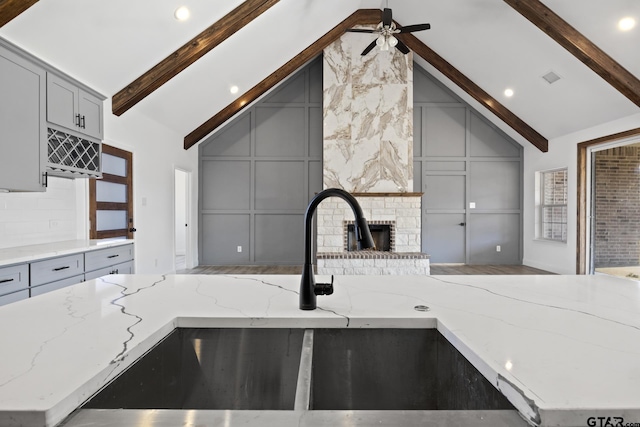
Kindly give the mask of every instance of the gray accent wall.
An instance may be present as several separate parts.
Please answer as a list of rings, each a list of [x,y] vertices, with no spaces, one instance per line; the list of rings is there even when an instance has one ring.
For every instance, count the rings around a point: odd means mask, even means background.
[[[422,207],[422,251],[431,254],[431,263],[504,264],[522,264],[522,228],[523,148],[489,122],[432,77],[418,65],[414,63],[414,190],[424,192]]]
[[[314,194],[322,190],[322,60],[318,57],[298,72],[243,114],[206,139],[199,147],[200,177],[200,223],[199,256],[201,265],[302,265],[304,252],[304,237],[303,220],[306,206]]]

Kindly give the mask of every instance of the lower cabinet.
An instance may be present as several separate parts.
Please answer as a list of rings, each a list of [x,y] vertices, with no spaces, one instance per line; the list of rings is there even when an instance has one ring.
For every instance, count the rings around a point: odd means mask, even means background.
[[[123,263],[122,263],[89,272],[85,273],[85,280],[91,280],[100,277],[112,274],[134,274],[134,261],[128,261]]]
[[[128,244],[84,252],[22,264],[4,267],[0,267],[0,306],[25,299],[110,274],[134,274],[134,244]]]
[[[134,269],[133,265],[134,249],[133,244],[119,246],[93,251],[85,253],[85,280],[89,280],[109,274],[134,274]]]
[[[82,274],[84,273],[84,254],[81,253],[30,263],[30,287],[34,287],[57,281]]]
[[[45,284],[37,286],[31,287],[31,297],[37,296],[42,294],[76,284],[81,283],[85,281],[84,274],[80,274],[80,275],[68,278]]]
[[[29,290],[27,289],[28,290],[23,290],[0,296],[0,306],[19,301],[25,299],[29,298]]]
[[[0,305],[2,305],[21,300],[29,297],[29,266],[25,264],[15,266],[0,268]]]

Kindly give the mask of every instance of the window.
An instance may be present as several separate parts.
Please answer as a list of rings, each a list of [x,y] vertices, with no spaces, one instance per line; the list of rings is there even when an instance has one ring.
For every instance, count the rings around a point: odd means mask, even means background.
[[[540,189],[539,200],[540,212],[539,216],[540,220],[540,225],[538,237],[543,239],[563,242],[567,242],[567,168],[563,169],[540,172]]]

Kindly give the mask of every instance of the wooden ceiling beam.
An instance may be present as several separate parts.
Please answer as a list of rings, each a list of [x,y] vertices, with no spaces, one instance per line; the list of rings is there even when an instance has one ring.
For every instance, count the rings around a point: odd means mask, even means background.
[[[406,33],[397,35],[412,51],[430,64],[441,73],[504,122],[517,132],[541,151],[548,152],[548,140],[531,127],[463,74],[438,54],[427,46],[411,33]]]
[[[39,0],[0,0],[0,28],[6,24],[26,10],[37,2]]]
[[[112,111],[117,117],[121,115],[196,61],[278,2],[280,0],[247,0],[188,42],[141,76],[114,95],[112,99]]]
[[[186,136],[184,140],[184,148],[188,149],[205,137],[302,66],[316,56],[322,53],[323,49],[336,40],[349,28],[358,25],[376,25],[382,18],[382,11],[377,9],[359,9],[318,40],[273,73]],[[410,33],[397,35],[413,51],[428,62],[455,84],[460,87],[499,118],[539,149],[544,152],[548,152],[548,140],[528,125],[478,86],[435,52]]]
[[[346,30],[356,25],[377,24],[382,19],[382,12],[378,9],[361,9],[356,11],[319,39],[270,75],[190,133],[184,139],[184,148],[188,149],[194,145],[240,111],[246,106],[250,104],[316,56],[322,53],[323,49],[342,36]]]
[[[510,6],[562,46],[636,105],[640,107],[640,80],[632,74],[578,31],[538,0],[503,0]]]

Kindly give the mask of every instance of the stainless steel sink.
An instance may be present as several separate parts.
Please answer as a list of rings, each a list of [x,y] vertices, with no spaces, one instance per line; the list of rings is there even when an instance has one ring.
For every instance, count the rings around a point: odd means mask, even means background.
[[[513,409],[512,405],[435,329],[315,329],[313,340],[313,360],[309,409],[318,410],[484,410]]]
[[[314,427],[328,425],[436,425],[444,427],[507,427],[527,426],[512,405],[435,329],[285,329],[231,328],[227,329],[177,329],[97,394],[63,423],[64,427],[83,427],[203,425],[241,425],[254,427],[268,425]]]
[[[83,408],[115,409],[233,409],[280,410],[293,409],[303,334],[303,329],[267,329],[239,328],[235,329],[177,329],[85,404]]]

